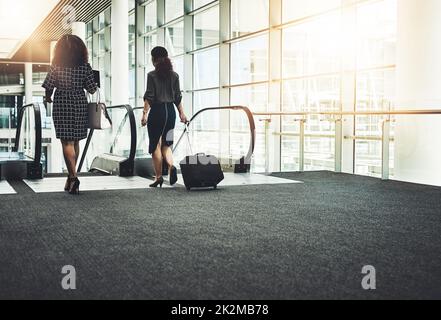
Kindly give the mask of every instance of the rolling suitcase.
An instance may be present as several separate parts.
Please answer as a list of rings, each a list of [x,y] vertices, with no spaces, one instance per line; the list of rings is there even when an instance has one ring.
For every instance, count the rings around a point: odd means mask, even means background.
[[[212,187],[216,189],[218,184],[224,179],[224,175],[222,171],[221,166],[219,160],[215,156],[202,154],[195,154],[197,155],[186,156],[180,163],[181,172],[183,177],[184,183],[188,191],[192,188],[205,188]]]
[[[181,173],[187,190],[191,190],[191,188],[207,188],[211,187],[216,189],[218,184],[225,178],[219,161],[214,155],[206,155],[200,152],[199,154],[187,156],[180,162]],[[191,153],[191,144],[189,136],[188,122],[184,134],[186,134]]]

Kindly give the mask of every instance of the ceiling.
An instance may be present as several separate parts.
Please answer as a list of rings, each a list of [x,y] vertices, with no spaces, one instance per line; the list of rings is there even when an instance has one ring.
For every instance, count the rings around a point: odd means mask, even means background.
[[[5,58],[10,59],[38,26],[53,9],[60,0],[47,0],[43,1],[27,0],[0,0],[0,58]]]
[[[29,1],[42,3],[53,1],[58,2],[52,10],[41,22],[26,40],[22,44],[12,57],[11,59],[0,59],[0,61],[7,62],[25,62],[48,63],[50,59],[50,42],[58,40],[62,35],[71,33],[70,28],[64,27],[69,18],[73,13],[75,17],[72,21],[77,21],[88,22],[111,5],[111,0],[21,0],[15,0],[15,2],[20,1]],[[32,11],[31,8],[35,7],[35,4],[28,10]],[[22,9],[24,11],[29,9]],[[6,2],[12,2],[9,0]]]

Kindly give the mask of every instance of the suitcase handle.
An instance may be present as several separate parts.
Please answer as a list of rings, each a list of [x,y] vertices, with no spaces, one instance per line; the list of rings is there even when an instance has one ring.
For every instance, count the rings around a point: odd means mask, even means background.
[[[186,134],[189,148],[190,148],[190,154],[193,154],[192,146],[191,144],[189,132],[189,126],[190,122],[188,120],[185,124],[185,130],[184,134]]]

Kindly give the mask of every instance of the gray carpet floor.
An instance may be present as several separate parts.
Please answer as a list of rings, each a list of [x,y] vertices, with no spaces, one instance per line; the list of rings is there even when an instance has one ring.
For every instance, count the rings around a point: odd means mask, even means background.
[[[214,191],[188,192],[184,189],[85,192],[76,198],[65,194],[34,194],[22,183],[13,184],[20,195],[0,196],[0,298],[7,299],[264,299],[441,299],[441,188],[430,187],[327,172],[277,174],[281,177],[304,181],[304,184],[227,187]],[[77,273],[77,290],[65,291],[61,289],[61,268],[65,265],[74,265]],[[361,286],[363,265],[372,265],[376,268],[377,290],[365,291]]]

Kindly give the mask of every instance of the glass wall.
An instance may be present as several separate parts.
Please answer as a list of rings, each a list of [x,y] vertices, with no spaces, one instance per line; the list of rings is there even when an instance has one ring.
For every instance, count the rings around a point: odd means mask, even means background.
[[[217,0],[147,0],[130,2],[129,21],[129,52],[128,63],[129,73],[130,103],[136,105],[141,102],[147,73],[153,69],[149,56],[150,50],[157,45],[165,46],[181,79],[185,107],[189,116],[204,107],[239,104],[248,106],[254,111],[316,112],[333,111],[365,111],[393,109],[395,90],[395,63],[397,0]],[[194,137],[200,150],[217,154],[222,150],[235,157],[243,155],[248,147],[247,125],[245,117],[234,112],[225,115],[219,112],[204,115],[194,125]],[[354,173],[378,176],[381,166],[381,117],[363,116],[345,119],[345,125],[351,123],[354,128],[352,133],[343,138],[353,143]],[[304,170],[333,170],[335,165],[335,118],[321,116],[308,116],[305,123]],[[299,152],[299,115],[274,119],[271,124],[274,131],[270,138],[274,153],[275,169],[284,171],[298,170],[300,161]],[[110,103],[110,8],[87,24],[87,44],[92,54],[94,67],[101,69],[107,102]],[[253,170],[262,172],[267,165],[265,152],[268,148],[263,122],[256,117],[258,134]],[[228,146],[220,146],[222,136],[228,134]]]
[[[361,4],[356,7],[357,25],[357,61],[356,84],[356,111],[392,110],[395,93],[395,66],[397,19],[397,0],[384,0],[371,3]],[[355,135],[362,138],[355,141],[355,173],[376,176],[381,176],[381,165],[382,143],[377,137],[381,137],[383,117],[373,116],[358,116],[355,123]],[[393,175],[393,159],[391,159],[391,175]],[[390,146],[393,148],[393,141]]]
[[[101,99],[104,100],[107,105],[111,105],[111,8],[109,8],[103,12],[86,24],[86,42],[89,52],[89,59],[93,68],[100,71],[100,75],[101,89],[100,88]]]
[[[282,30],[282,50],[283,100],[282,110],[286,112],[307,112],[340,111],[340,103],[341,81],[340,75],[341,69],[341,50],[342,46],[341,31],[341,12],[337,11],[329,14],[320,15],[303,23],[297,23]],[[305,126],[305,170],[325,169],[330,170],[334,169],[335,128],[333,123],[318,116],[310,116],[307,120]],[[299,155],[297,150],[289,147],[285,140],[282,146],[282,156],[284,160],[281,169],[286,170],[298,169]],[[282,131],[293,135],[298,132],[297,123],[291,119],[285,117],[282,121]],[[292,2],[283,1],[285,5],[293,6]]]

